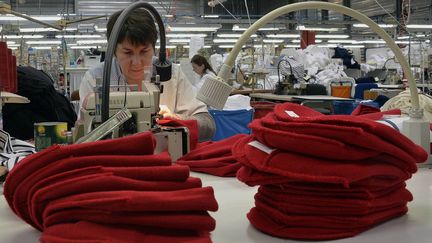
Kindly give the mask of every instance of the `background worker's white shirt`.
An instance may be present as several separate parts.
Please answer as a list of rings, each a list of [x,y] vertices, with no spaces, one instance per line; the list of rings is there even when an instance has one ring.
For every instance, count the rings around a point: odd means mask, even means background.
[[[203,76],[201,76],[197,82],[192,85],[195,87],[195,92],[198,92],[201,88],[205,81],[207,77],[215,77],[216,75],[212,72],[210,70],[206,70],[206,71]]]
[[[182,117],[188,117],[203,112],[208,112],[205,104],[195,98],[197,94],[189,81],[181,70],[178,64],[172,64],[172,76],[171,80],[160,83],[163,87],[163,92],[160,97],[160,105],[166,105],[172,112],[181,116]],[[102,63],[88,70],[85,74],[81,82],[79,91],[80,97],[80,108],[82,107],[82,103],[86,96],[94,91],[97,76],[103,78],[103,73],[104,63]],[[120,68],[115,58],[112,61],[110,84],[113,85],[124,85],[125,79],[120,70]]]

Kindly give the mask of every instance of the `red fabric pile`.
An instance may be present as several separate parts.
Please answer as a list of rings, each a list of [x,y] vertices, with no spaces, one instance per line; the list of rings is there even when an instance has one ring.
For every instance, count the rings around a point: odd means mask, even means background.
[[[209,174],[224,177],[235,177],[237,172],[241,165],[233,156],[231,152],[232,146],[240,139],[249,136],[244,134],[240,134],[215,142],[205,142],[198,144],[197,149],[193,150],[187,154],[178,159],[176,162],[179,165],[186,165],[190,167],[190,170]]]
[[[274,112],[251,123],[252,135],[241,139],[232,148],[233,155],[243,165],[237,174],[237,178],[250,186],[260,186],[255,198],[255,207],[251,209],[247,216],[252,225],[265,233],[284,238],[308,240],[327,240],[353,236],[362,232],[381,222],[403,215],[407,212],[407,203],[413,199],[411,194],[406,188],[405,181],[417,171],[417,164],[427,160],[427,153],[420,147],[398,132],[387,126],[365,118],[346,115],[325,116],[307,107],[289,103],[276,105]]]
[[[189,167],[171,164],[171,159],[167,153],[154,155],[155,139],[151,133],[142,133],[122,138],[65,146],[54,145],[25,159],[8,175],[4,189],[4,195],[12,210],[22,219],[37,229],[43,231],[40,242],[211,242],[210,234],[215,228],[215,221],[207,211],[216,211],[218,207],[212,187],[202,187],[201,180],[189,176]]]

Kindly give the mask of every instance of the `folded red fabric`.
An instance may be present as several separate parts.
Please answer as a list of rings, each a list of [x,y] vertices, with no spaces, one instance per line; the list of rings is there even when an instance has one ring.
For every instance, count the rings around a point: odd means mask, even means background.
[[[213,188],[209,187],[196,188],[172,191],[112,191],[85,193],[69,196],[50,202],[44,210],[44,218],[58,211],[76,208],[81,208],[102,210],[110,212],[153,212],[157,211],[164,212],[189,211],[216,211],[218,206],[214,196]]]
[[[44,229],[54,225],[81,221],[85,221],[102,224],[121,225],[131,225],[144,227],[151,227],[163,229],[206,231],[214,231],[216,223],[214,219],[206,212],[125,212],[118,212],[108,213],[104,211],[91,209],[72,209],[55,212],[44,219]]]
[[[252,146],[248,145],[251,138],[245,138],[236,143],[233,147],[233,154],[236,158],[240,157],[244,158],[239,162],[249,161],[246,165],[260,171],[280,175],[293,179],[308,182],[316,182],[341,184],[348,188],[350,184],[363,180],[378,178],[398,179],[403,180],[410,178],[411,174],[387,163],[383,163],[378,159],[371,158],[370,160],[358,161],[343,161],[325,160],[320,158],[307,156],[279,150],[275,150],[269,154]]]
[[[30,214],[31,222],[36,225],[35,227],[42,230],[43,219],[42,215],[47,205],[51,202],[55,200],[69,196],[92,192],[113,191],[129,190],[140,191],[167,191],[182,190],[194,188],[198,188],[202,186],[200,179],[191,177],[182,182],[172,181],[142,181],[110,175],[100,174],[99,175],[83,176],[56,182],[37,191],[32,195],[27,209]]]
[[[292,103],[284,103],[275,106],[274,112],[278,120],[288,122],[306,122],[311,123],[332,124],[340,126],[349,126],[360,127],[369,133],[374,134],[388,142],[395,145],[409,153],[412,157],[416,158],[416,161],[423,162],[427,159],[428,155],[422,147],[415,144],[411,140],[392,128],[369,119],[362,118],[357,116],[345,115],[324,115],[310,108]]]
[[[72,156],[101,155],[146,155],[153,154],[155,146],[155,139],[152,133],[146,132],[115,139],[92,142],[80,144],[75,144],[66,146],[54,145],[42,151],[27,157],[23,160],[10,172],[6,180],[4,188],[4,194],[7,201],[12,209],[12,203],[13,195],[16,190],[18,185],[33,175],[33,173],[40,168],[50,164],[55,161]]]
[[[372,113],[376,113],[382,111],[377,107],[376,107],[368,105],[365,105],[361,103],[351,112],[351,115],[362,115]]]
[[[299,227],[308,227],[319,228],[317,227],[343,230],[344,229],[354,229],[370,227],[376,224],[390,219],[405,214],[408,210],[406,205],[396,207],[386,210],[364,215],[360,216],[335,216],[313,215],[303,215],[285,214],[278,210],[266,204],[259,201],[255,201],[256,209],[267,215],[275,221],[284,226]]]
[[[165,118],[157,121],[159,125],[173,127],[187,127],[189,132],[190,148],[191,150],[195,149],[198,143],[199,133],[197,120],[184,120],[174,119],[170,118],[170,119]]]
[[[366,105],[362,104],[356,107],[357,108],[352,111],[351,115],[358,116],[369,119],[376,120],[382,119],[384,115],[401,115],[401,110],[399,109],[395,109],[381,112],[379,108]]]
[[[400,207],[406,205],[408,201],[395,198],[395,201],[387,201],[387,199],[379,200],[371,200],[370,205],[364,206],[356,206],[352,205],[344,207],[340,207],[332,205],[320,204],[305,204],[288,201],[282,201],[276,198],[268,197],[264,194],[258,192],[255,196],[255,200],[268,205],[276,209],[285,214],[291,215],[312,215],[317,216],[321,215],[328,216],[345,216],[349,217],[356,216],[360,216],[368,214],[375,213],[386,210],[396,207]],[[343,198],[341,201],[350,201]],[[366,201],[365,199],[360,201]]]
[[[344,160],[359,160],[377,156],[380,152],[350,145],[334,139],[314,135],[302,134],[281,130],[272,129],[267,127],[262,124],[262,120],[258,119],[252,121],[249,125],[255,138],[262,143],[271,147],[293,152],[300,153],[310,156],[314,156],[337,160],[337,159]],[[338,151],[336,153],[330,151]]]
[[[320,214],[320,207],[347,208],[370,208],[393,205],[405,204],[413,199],[412,194],[404,187],[396,188],[387,194],[380,197],[364,199],[354,198],[349,197],[349,194],[342,194],[341,197],[335,196],[318,196],[314,194],[301,194],[283,193],[282,191],[268,190],[264,187],[259,187],[258,194],[262,197],[281,203],[280,205],[283,206],[285,202],[289,204],[315,206],[318,208],[313,211],[306,211],[298,212],[299,214],[303,213],[308,214]]]
[[[182,161],[195,160],[203,160],[215,158],[226,155],[231,153],[231,148],[234,143],[240,139],[249,136],[244,134],[238,134],[228,138],[215,142],[208,143],[206,142],[202,144],[196,149],[191,151],[185,155],[178,159]]]
[[[5,194],[7,201],[11,203],[11,207],[17,215],[21,217],[23,216],[20,209],[25,208],[22,204],[27,202],[27,195],[29,194],[29,190],[39,181],[50,176],[67,171],[90,166],[121,166],[125,167],[130,166],[138,166],[167,165],[171,165],[171,160],[168,154],[164,153],[159,155],[143,155],[139,156],[135,155],[105,155],[93,156],[69,157],[59,160],[53,161],[48,165],[44,166],[41,164],[39,169],[33,172],[32,176],[27,178],[18,184],[13,195],[8,196]],[[183,173],[179,179],[184,180],[188,177],[188,173]],[[28,168],[24,166],[21,170],[25,170]],[[36,163],[41,161],[34,161]]]
[[[210,234],[207,232],[192,232],[176,230],[153,230],[141,227],[134,228],[132,227],[123,227],[120,225],[114,225],[98,224],[82,221],[76,223],[62,224],[55,225],[48,228],[43,232],[40,239],[41,243],[103,243],[101,242],[108,243],[140,243],[144,242],[161,243],[171,242],[182,243],[211,243]]]
[[[363,227],[348,228],[344,229],[336,228],[314,227],[290,226],[283,223],[271,215],[262,212],[254,206],[247,215],[247,216],[252,225],[263,232],[277,237],[294,239],[305,240],[331,240],[354,236],[372,227],[376,224],[383,222],[390,219],[404,215],[408,209],[403,207],[400,209],[393,212],[389,213],[388,217],[383,217],[371,224]]]
[[[371,150],[384,153],[391,156],[398,158],[406,162],[402,168],[414,172],[417,170],[416,159],[402,149],[392,144],[373,134],[366,132],[360,127],[347,127],[329,124],[311,123],[289,122],[282,122],[277,120],[275,114],[270,114],[261,119],[261,125],[274,130],[285,131],[314,136],[318,136],[331,139],[334,139],[344,143]],[[353,139],[354,136],[357,139]]]
[[[240,139],[249,136],[244,134],[240,134],[232,136],[226,139],[215,142],[202,144],[196,149],[183,156],[176,161],[177,164],[189,166],[192,171],[200,172],[224,177],[234,177],[241,166],[231,154],[231,148],[234,143]]]

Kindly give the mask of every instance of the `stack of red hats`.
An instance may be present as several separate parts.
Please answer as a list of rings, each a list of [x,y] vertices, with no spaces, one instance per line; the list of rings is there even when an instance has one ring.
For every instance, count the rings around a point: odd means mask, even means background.
[[[233,156],[231,150],[232,146],[240,139],[249,136],[244,134],[238,134],[220,141],[214,142],[207,142],[199,143],[197,149],[193,150],[187,154],[178,159],[176,162],[179,165],[185,165],[189,166],[191,171],[201,172],[213,175],[224,177],[235,177],[236,174],[241,165]]]
[[[398,132],[387,126],[368,119],[346,115],[325,116],[309,108],[291,103],[276,105],[274,111],[261,119],[254,120],[250,126],[254,135],[242,139],[233,146],[233,154],[243,166],[237,173],[237,178],[251,186],[260,185],[259,190],[255,197],[255,206],[248,214],[248,218],[255,227],[264,232],[278,237],[308,240],[327,240],[353,236],[370,228],[379,223],[402,215],[407,212],[407,202],[412,201],[412,195],[406,188],[405,182],[417,169],[416,163],[424,162],[427,158],[427,153],[420,147]]]
[[[172,165],[171,159],[167,153],[154,155],[155,139],[151,133],[142,133],[122,138],[65,146],[55,145],[28,157],[20,163],[10,172],[5,183],[4,195],[11,208],[19,217],[39,230],[43,231],[40,242],[190,242],[211,242],[209,232],[215,229],[215,221],[206,211],[216,211],[218,207],[212,187],[202,187],[200,179],[189,177],[189,170],[188,166]]]

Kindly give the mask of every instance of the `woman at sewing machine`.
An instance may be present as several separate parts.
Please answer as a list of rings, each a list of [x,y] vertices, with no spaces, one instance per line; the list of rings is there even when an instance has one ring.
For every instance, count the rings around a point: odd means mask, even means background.
[[[115,85],[120,86],[125,84],[139,87],[144,78],[144,72],[147,67],[151,67],[153,58],[155,55],[155,46],[157,39],[158,33],[152,17],[145,9],[134,9],[127,18],[119,33],[118,39],[115,52],[115,57],[112,61],[111,77],[110,79],[111,85]],[[197,120],[200,141],[208,140],[212,137],[215,130],[215,125],[213,119],[208,112],[205,104],[194,98],[196,95],[192,86],[178,65],[173,65],[171,80],[162,83],[163,88],[163,92],[160,97],[160,104],[166,107],[159,112],[164,118],[191,119]],[[103,76],[104,63],[102,63],[86,71],[81,83],[79,91],[80,97],[80,107],[82,107],[82,101],[89,93],[93,92],[96,85],[96,79]],[[107,39],[109,39],[115,23],[122,11],[118,11],[111,15],[107,24]]]
[[[197,54],[192,57],[191,62],[191,63],[193,70],[199,77],[198,81],[193,84],[197,91],[201,88],[207,77],[215,77],[216,75],[215,71],[213,69],[206,59],[206,58],[202,56]]]

